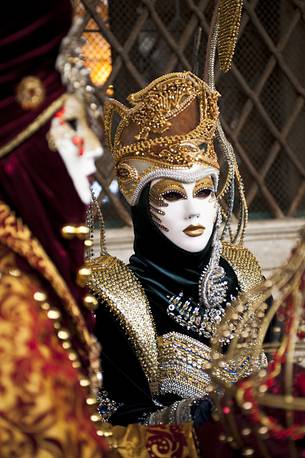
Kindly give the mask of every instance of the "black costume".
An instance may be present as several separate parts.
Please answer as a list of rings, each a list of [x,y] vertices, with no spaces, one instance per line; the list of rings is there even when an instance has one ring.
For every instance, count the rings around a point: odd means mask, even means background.
[[[149,186],[146,186],[141,195],[139,203],[132,209],[135,236],[134,247],[135,254],[131,257],[129,267],[141,283],[148,298],[156,331],[158,336],[173,332],[182,333],[209,345],[209,340],[193,331],[181,326],[167,314],[169,297],[183,291],[186,298],[191,297],[196,304],[198,300],[198,283],[201,272],[207,264],[211,253],[211,239],[204,251],[197,253],[190,253],[176,246],[156,227],[151,218],[148,202]],[[104,389],[108,392],[110,400],[116,400],[116,405],[107,407],[107,402],[103,399],[100,408],[102,414],[106,412],[111,413],[110,421],[115,424],[125,424],[143,421],[145,414],[153,412],[178,400],[180,396],[170,393],[153,399],[147,380],[137,356],[126,334],[105,302],[99,305],[96,316],[96,333],[102,345],[102,365],[104,373]],[[232,296],[236,297],[240,287],[235,271],[228,260],[222,257],[220,263],[226,273],[226,279],[229,285],[225,302],[230,301]],[[241,252],[253,262],[253,257],[244,247]],[[258,264],[254,273],[259,281],[260,275]]]
[[[114,100],[106,101],[104,113],[105,135],[110,149],[114,157],[120,189],[131,206],[135,236],[134,253],[128,267],[102,249],[101,256],[88,262],[92,270],[89,281],[89,287],[98,300],[96,331],[103,348],[104,390],[101,395],[100,411],[106,421],[121,424],[143,421],[150,424],[167,423],[178,423],[205,416],[209,408],[209,394],[214,388],[208,373],[211,363],[226,347],[233,337],[241,318],[238,310],[232,312],[228,307],[240,291],[247,291],[262,280],[260,268],[254,256],[241,245],[246,219],[245,201],[241,192],[242,209],[236,235],[231,243],[221,242],[221,215],[230,218],[231,205],[226,209],[216,197],[220,168],[214,146],[214,138],[218,120],[217,91],[212,90],[206,83],[190,72],[181,72],[162,76],[137,93],[128,97],[132,107],[128,108]],[[182,184],[192,184],[191,198],[198,203],[195,223],[204,233],[206,224],[213,233],[208,241],[201,239],[202,251],[195,253],[178,248],[165,234],[168,230],[160,220],[167,212],[166,189],[178,189],[178,198],[188,199]],[[261,349],[253,353],[253,348],[245,348],[232,359],[216,369],[216,378],[233,383],[261,366]],[[191,241],[185,231],[193,226],[189,214],[173,224],[184,241]],[[205,200],[211,207],[206,207],[197,199],[196,188],[212,193],[211,201]],[[236,180],[241,191],[243,187],[233,155],[228,155],[231,161],[229,171],[236,170]],[[210,339],[216,339],[222,346],[215,352],[211,350]],[[115,130],[112,122],[116,113],[121,118]],[[203,208],[210,208],[211,215],[207,218]],[[224,192],[230,192],[230,185]]]

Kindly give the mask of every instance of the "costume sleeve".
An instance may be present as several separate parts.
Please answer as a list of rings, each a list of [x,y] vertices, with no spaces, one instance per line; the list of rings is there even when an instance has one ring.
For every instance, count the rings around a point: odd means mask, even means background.
[[[0,411],[0,454],[2,458],[11,457],[34,457],[49,456],[87,458],[103,457],[106,446],[103,439],[97,436],[94,426],[90,419],[85,400],[85,393],[79,383],[79,376],[77,370],[73,368],[66,352],[62,347],[54,331],[53,322],[47,317],[47,313],[39,307],[32,296],[39,288],[34,278],[12,269],[11,273],[0,274],[0,352],[1,356],[0,375],[0,390],[1,394]]]
[[[182,424],[193,419],[195,410],[198,410],[200,404],[202,413],[204,409],[203,403],[207,403],[206,415],[210,417],[210,404],[208,398],[201,400],[190,399],[174,400],[169,398],[161,400],[164,404],[156,403],[152,398],[146,378],[131,344],[117,321],[107,309],[105,305],[101,305],[97,313],[97,334],[103,349],[102,354],[102,363],[104,378],[103,385],[104,389],[101,394],[100,403],[100,412],[106,421],[110,421],[112,424],[125,425],[132,423],[145,423],[149,425],[166,424]]]
[[[104,416],[105,420],[110,420],[112,424],[125,425],[144,421],[144,417],[153,412],[159,408],[153,401],[147,380],[131,343],[118,322],[104,304],[100,304],[96,316],[96,334],[102,346],[103,391],[101,398],[100,413]]]

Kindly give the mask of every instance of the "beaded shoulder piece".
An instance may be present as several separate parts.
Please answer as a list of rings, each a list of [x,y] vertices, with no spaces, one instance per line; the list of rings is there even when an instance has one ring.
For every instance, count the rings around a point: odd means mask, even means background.
[[[263,279],[261,269],[259,264],[256,258],[247,248],[240,246],[231,244],[226,242],[222,242],[222,251],[221,255],[230,265],[233,269],[237,277],[240,288],[242,292],[245,292],[259,284]]]
[[[221,358],[221,353],[212,351],[211,348],[198,340],[181,333],[175,332],[171,332],[158,337],[160,369],[160,394],[164,395],[170,393],[180,396],[182,398],[202,398],[209,394],[211,390],[215,389],[214,382],[210,379],[209,371],[212,362]],[[214,368],[213,372],[213,376],[229,385],[235,383],[240,379],[245,377],[257,370],[265,364],[265,356],[260,354],[253,358],[251,352],[252,348],[248,347],[240,351],[233,359],[225,361],[222,365]]]
[[[158,389],[157,383],[158,377],[158,359],[157,338],[153,320],[148,300],[140,283],[133,273],[123,262],[116,258],[109,255],[105,255],[88,261],[87,265],[91,270],[91,274],[89,278],[88,285],[92,293],[109,308],[111,312],[118,320],[123,329],[127,334],[134,347],[150,386],[152,394],[156,393]]]

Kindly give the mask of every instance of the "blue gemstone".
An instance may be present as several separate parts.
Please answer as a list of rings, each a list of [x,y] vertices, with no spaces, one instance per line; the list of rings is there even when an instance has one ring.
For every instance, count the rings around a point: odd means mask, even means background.
[[[102,415],[108,412],[108,407],[105,405],[100,405],[98,409],[100,414]]]

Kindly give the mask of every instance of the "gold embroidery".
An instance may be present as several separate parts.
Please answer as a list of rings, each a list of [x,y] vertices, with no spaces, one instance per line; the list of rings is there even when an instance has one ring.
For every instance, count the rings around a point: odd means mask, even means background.
[[[131,180],[132,181],[136,181],[139,177],[138,173],[136,168],[131,166],[131,165],[126,163],[122,163],[118,166],[117,171],[117,175],[120,180],[125,181]]]
[[[251,311],[252,307],[247,304],[241,305],[243,294],[260,285],[263,280],[261,269],[254,255],[244,247],[232,245],[228,243],[223,243],[222,256],[231,266],[236,274],[241,291],[236,301],[234,301],[227,307],[221,322],[217,328],[216,332],[211,340],[213,347],[218,348],[219,344],[224,337],[231,335],[235,335],[235,341],[238,336],[242,340],[247,337],[241,323],[247,321],[251,329],[251,333],[257,333],[257,330],[261,323],[261,319],[265,314],[267,307],[266,303],[262,303],[260,308],[255,315]],[[254,348],[258,353],[262,352],[258,345],[262,345],[262,342],[257,342],[257,346],[253,348],[253,355],[255,358]],[[251,300],[255,301],[259,299],[253,295]]]
[[[172,393],[178,395],[182,398],[200,398],[208,394],[211,389],[211,379],[208,371],[210,370],[212,361],[220,358],[221,354],[216,351],[212,353],[211,348],[197,340],[183,334],[175,332],[171,332],[158,338],[159,362],[160,394]],[[237,382],[239,379],[245,377],[255,370],[260,367],[260,359],[252,358],[251,349],[248,348],[239,353],[237,359],[226,361],[220,366],[214,368],[213,376],[220,380],[229,384]]]
[[[243,0],[220,0],[219,5],[219,17],[218,21],[219,25],[218,40],[218,54],[221,68],[225,73],[230,69],[239,31]]]
[[[21,220],[15,217],[6,204],[0,202],[0,242],[11,249],[20,256],[25,257],[31,266],[40,271],[60,297],[64,304],[78,333],[80,340],[89,353],[92,348],[96,347],[97,343],[94,337],[89,333],[83,317],[68,288],[64,281],[38,241],[32,237],[30,230],[23,224]]]
[[[46,294],[38,293],[42,289],[35,275],[26,274],[16,268],[16,257],[13,252],[0,244],[0,349],[1,357],[0,378],[1,400],[0,431],[0,448],[2,457],[17,456],[29,457],[38,456],[79,456],[83,458],[100,455],[105,445],[98,439],[94,425],[90,421],[90,410],[86,402],[86,387],[90,383],[74,365],[75,360],[71,360],[72,350],[66,351],[59,341],[52,323],[58,321],[58,316],[48,303],[44,302],[38,307],[38,302],[46,298]],[[84,381],[89,382],[85,386]]]
[[[260,266],[255,256],[247,249],[239,245],[234,245],[223,241],[222,246],[222,251],[221,256],[230,264],[237,276],[238,282],[240,286],[242,292],[246,291],[252,288],[262,282],[262,275]]]
[[[171,125],[170,119],[176,116],[188,106],[196,97],[200,95],[200,86],[195,79],[185,78],[172,74],[172,76],[165,75],[152,82],[148,86],[136,93],[130,95],[127,100],[136,108],[133,113],[133,121],[139,126],[140,130],[139,134],[135,138],[138,140],[143,139],[147,139],[151,133],[162,133],[169,129]]]
[[[112,435],[110,441],[110,445],[119,452],[120,457],[125,458],[167,458],[171,457],[184,458],[195,458],[199,457],[196,448],[194,434],[191,423],[186,423],[182,425],[157,425],[153,426],[131,425],[127,427],[117,426],[112,427]]]
[[[155,328],[148,301],[140,283],[134,275],[123,262],[113,257],[105,255],[93,260],[88,261],[87,265],[91,270],[91,275],[88,281],[88,285],[92,292],[96,297],[107,305],[118,320],[130,339],[136,351],[144,372],[150,384],[153,393],[157,392],[158,366],[158,353]]]
[[[166,458],[175,456],[181,458],[199,458],[200,454],[196,447],[195,435],[190,422],[178,425],[161,425],[149,426],[147,429],[147,450],[150,458]]]
[[[168,74],[156,79],[145,88],[137,93],[129,96],[128,100],[134,105],[131,109],[114,100],[106,101],[104,112],[104,120],[106,140],[114,158],[118,173],[121,190],[127,199],[131,201],[135,200],[135,191],[152,171],[157,171],[161,169],[176,170],[187,169],[196,164],[219,169],[219,165],[213,144],[213,139],[217,123],[218,115],[217,99],[219,94],[211,90],[208,85],[190,72]],[[197,103],[199,118],[199,124],[194,121],[193,127],[189,127],[187,132],[180,134],[171,131],[173,125],[177,118],[187,110],[191,105]],[[113,140],[112,135],[113,117],[115,113],[119,115],[121,119]],[[124,139],[129,128],[133,132],[131,138]],[[124,177],[120,178],[122,163],[125,168]],[[137,174],[126,169],[126,164],[130,165],[131,169],[136,169]],[[152,161],[156,162],[152,170],[151,165]]]

